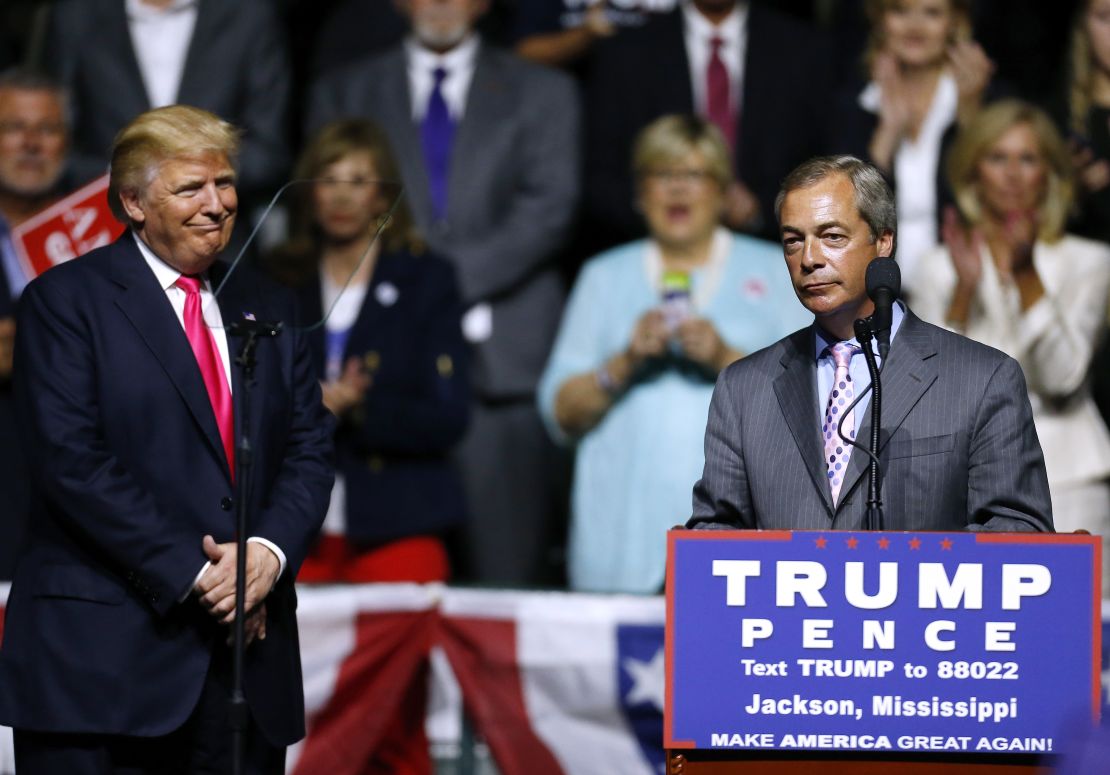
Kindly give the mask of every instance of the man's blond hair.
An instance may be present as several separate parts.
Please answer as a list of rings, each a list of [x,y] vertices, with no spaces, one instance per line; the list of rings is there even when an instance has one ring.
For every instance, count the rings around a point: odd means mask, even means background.
[[[123,191],[141,192],[152,182],[161,164],[172,158],[187,158],[210,153],[224,154],[233,167],[237,161],[241,133],[233,126],[212,113],[199,108],[183,105],[174,105],[147,111],[136,118],[116,135],[112,146],[108,198],[113,213],[121,222],[130,225],[131,220],[122,206],[120,195]]]

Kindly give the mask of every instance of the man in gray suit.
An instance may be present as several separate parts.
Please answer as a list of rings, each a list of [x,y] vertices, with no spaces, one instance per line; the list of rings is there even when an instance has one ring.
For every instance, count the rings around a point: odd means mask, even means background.
[[[874,312],[866,292],[865,271],[873,258],[892,254],[896,235],[896,215],[891,191],[876,168],[847,155],[810,160],[788,175],[775,203],[785,257],[799,301],[816,316],[814,324],[730,366],[718,379],[707,421],[704,476],[694,487],[692,527],[782,529],[862,529],[866,508],[868,455],[840,441],[835,430],[860,385],[865,393],[870,380],[853,332],[853,322]],[[1017,362],[1000,352],[921,321],[904,304],[895,304],[889,354],[882,369],[884,406],[880,434],[885,530],[1049,531],[1053,530],[1047,478],[1022,372]],[[862,439],[870,439],[869,396],[843,422],[844,433]]]
[[[399,0],[411,23],[412,33],[401,46],[326,75],[311,89],[309,129],[341,117],[366,117],[383,126],[391,141],[414,220],[432,249],[454,263],[466,305],[463,330],[473,347],[476,403],[469,433],[458,454],[471,511],[466,557],[470,575],[481,581],[516,584],[543,581],[540,569],[551,527],[555,454],[538,418],[533,395],[559,320],[564,291],[553,259],[566,240],[579,190],[578,108],[571,79],[487,45],[474,32],[474,23],[488,6],[488,0]]]

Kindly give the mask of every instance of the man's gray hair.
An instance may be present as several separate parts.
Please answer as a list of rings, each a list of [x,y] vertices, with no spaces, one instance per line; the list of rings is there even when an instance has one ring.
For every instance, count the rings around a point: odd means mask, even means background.
[[[53,77],[39,70],[23,66],[15,66],[0,71],[0,90],[9,89],[17,91],[50,92],[57,96],[63,107],[63,119],[68,129],[71,124],[69,97],[68,89],[59,81]]]
[[[897,227],[897,213],[893,191],[880,171],[874,166],[851,155],[833,155],[813,158],[801,164],[785,177],[774,204],[776,220],[781,221],[781,208],[786,195],[795,190],[809,187],[832,175],[840,174],[846,176],[853,185],[857,210],[870,229],[873,242],[888,231],[896,237]]]

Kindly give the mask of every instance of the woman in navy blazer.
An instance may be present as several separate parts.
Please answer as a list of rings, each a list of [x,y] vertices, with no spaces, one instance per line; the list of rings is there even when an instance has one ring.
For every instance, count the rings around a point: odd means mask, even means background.
[[[272,258],[273,272],[298,289],[304,321],[324,320],[312,332],[310,340],[327,407],[340,419],[335,437],[337,480],[319,543],[302,567],[298,580],[327,582],[442,581],[448,577],[448,560],[441,536],[465,517],[464,497],[447,455],[466,430],[470,397],[466,351],[460,327],[461,304],[452,265],[424,250],[396,184],[397,171],[384,133],[368,121],[345,120],[326,125],[305,148],[296,173],[302,183],[293,239]]]

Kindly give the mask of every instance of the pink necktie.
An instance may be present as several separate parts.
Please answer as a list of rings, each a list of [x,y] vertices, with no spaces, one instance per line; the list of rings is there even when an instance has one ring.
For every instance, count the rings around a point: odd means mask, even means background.
[[[175,284],[186,293],[183,317],[185,331],[198,365],[209,396],[231,472],[234,478],[234,431],[232,399],[219,351],[212,331],[203,319],[200,296],[200,279],[182,274]]]
[[[720,129],[731,150],[735,153],[736,137],[736,125],[735,116],[731,109],[731,91],[728,72],[720,54],[723,43],[721,38],[714,36],[710,41],[710,54],[706,75],[706,96],[707,118]]]
[[[836,430],[846,409],[854,399],[854,391],[849,369],[852,356],[862,348],[843,340],[829,348],[835,362],[835,372],[832,390],[830,392],[822,430],[824,441],[824,450],[833,505],[837,503],[852,450],[852,445],[843,442]],[[855,440],[854,410],[848,411],[841,427],[843,434],[850,439]]]

